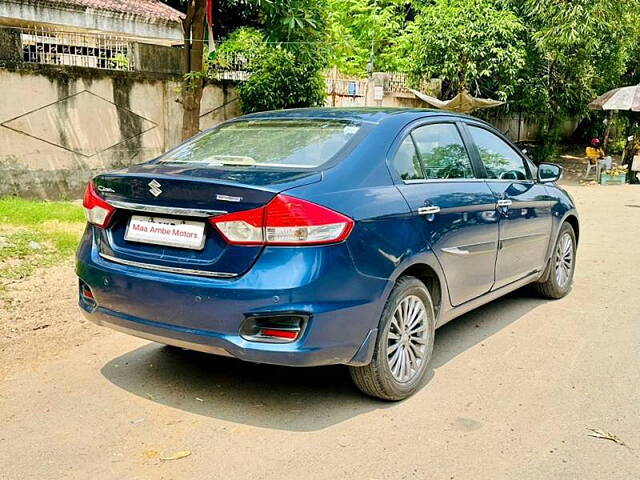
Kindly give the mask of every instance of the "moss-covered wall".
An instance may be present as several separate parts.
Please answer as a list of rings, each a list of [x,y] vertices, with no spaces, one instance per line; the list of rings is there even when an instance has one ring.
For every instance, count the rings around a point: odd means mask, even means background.
[[[22,56],[20,31],[16,29],[4,28],[0,28],[0,61],[5,61],[16,62],[20,61]]]

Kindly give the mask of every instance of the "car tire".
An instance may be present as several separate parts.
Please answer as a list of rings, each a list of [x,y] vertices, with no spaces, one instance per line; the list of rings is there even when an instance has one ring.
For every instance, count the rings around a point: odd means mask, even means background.
[[[385,305],[379,324],[377,337],[372,360],[368,365],[360,367],[350,367],[351,377],[358,388],[367,395],[385,400],[396,401],[409,397],[420,388],[432,355],[435,329],[435,317],[433,304],[429,292],[423,283],[415,277],[403,276],[396,283]]]
[[[567,295],[571,289],[575,269],[576,253],[576,240],[575,233],[571,225],[565,222],[562,226],[553,249],[546,280],[542,282],[537,282],[532,285],[535,292],[541,297],[551,299],[559,299]]]

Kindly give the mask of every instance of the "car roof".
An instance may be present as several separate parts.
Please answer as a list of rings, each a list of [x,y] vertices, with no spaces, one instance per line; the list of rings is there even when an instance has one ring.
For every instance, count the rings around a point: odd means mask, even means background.
[[[478,119],[469,116],[447,111],[430,109],[393,107],[323,107],[319,108],[304,108],[272,111],[260,112],[242,116],[234,120],[259,119],[328,119],[365,122],[374,123],[380,123],[387,119],[394,118],[401,116],[410,121],[415,119],[433,116],[444,116],[477,121]]]

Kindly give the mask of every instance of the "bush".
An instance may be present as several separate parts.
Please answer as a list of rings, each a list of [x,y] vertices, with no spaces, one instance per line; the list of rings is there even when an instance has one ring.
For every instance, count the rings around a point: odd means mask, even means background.
[[[238,96],[243,113],[250,113],[269,110],[318,106],[323,105],[326,97],[326,85],[317,65],[312,60],[298,57],[291,52],[281,47],[269,47],[264,49],[253,59],[250,78],[238,87]]]
[[[248,60],[259,54],[265,47],[265,42],[263,34],[259,30],[249,27],[242,27],[237,29],[223,42],[213,51],[207,53],[207,57],[208,63],[212,66],[216,66],[227,67],[226,62],[233,54],[243,56]]]
[[[607,154],[622,154],[626,145],[626,139],[622,138],[624,139],[618,139],[610,141],[607,148]]]

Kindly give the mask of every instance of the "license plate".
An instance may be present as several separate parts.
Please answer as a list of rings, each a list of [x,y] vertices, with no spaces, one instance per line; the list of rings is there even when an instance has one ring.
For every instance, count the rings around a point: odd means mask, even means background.
[[[200,222],[154,217],[140,216],[134,215],[130,218],[125,235],[125,240],[129,241],[160,245],[196,250],[200,250],[204,248],[205,239],[205,222]]]

